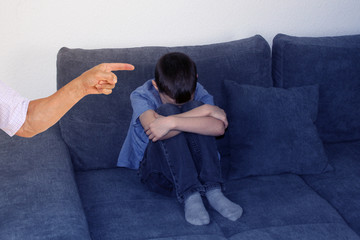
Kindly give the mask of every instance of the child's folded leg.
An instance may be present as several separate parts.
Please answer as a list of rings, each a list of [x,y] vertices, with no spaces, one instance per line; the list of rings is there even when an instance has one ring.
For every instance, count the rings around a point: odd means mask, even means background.
[[[198,178],[198,174],[187,143],[184,133],[181,133],[169,139],[153,142],[149,142],[143,158],[143,163],[146,163],[146,169],[143,165],[140,171],[141,175],[155,176],[153,173],[160,173],[173,184],[173,188],[180,203],[184,202],[184,199],[191,193],[197,191],[204,191],[204,189]],[[161,115],[166,116],[182,112],[178,106],[170,104],[164,104],[156,110]],[[145,169],[147,170],[147,174],[143,174]]]

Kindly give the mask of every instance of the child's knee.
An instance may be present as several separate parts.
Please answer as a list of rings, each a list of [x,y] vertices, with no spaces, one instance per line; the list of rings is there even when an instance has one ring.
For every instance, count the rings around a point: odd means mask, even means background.
[[[169,116],[181,113],[181,111],[179,107],[173,104],[162,104],[156,111],[157,113],[163,116]]]
[[[194,101],[190,101],[182,105],[182,111],[185,112],[186,112],[201,106],[205,104],[204,103],[199,101],[193,100]]]

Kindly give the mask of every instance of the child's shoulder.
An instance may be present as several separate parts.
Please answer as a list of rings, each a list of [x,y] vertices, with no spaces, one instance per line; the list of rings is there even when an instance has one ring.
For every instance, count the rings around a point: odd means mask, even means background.
[[[153,87],[152,83],[152,79],[151,79],[149,80],[148,80],[143,84],[135,89],[131,94],[131,95],[136,94],[145,95],[149,93],[155,93],[153,92],[157,90]]]
[[[132,92],[130,96],[130,100],[133,102],[136,102],[140,100],[141,102],[145,101],[150,102],[154,102],[158,101],[159,95],[157,91],[152,84],[152,79],[151,79],[149,80],[148,80],[142,85],[138,87]]]

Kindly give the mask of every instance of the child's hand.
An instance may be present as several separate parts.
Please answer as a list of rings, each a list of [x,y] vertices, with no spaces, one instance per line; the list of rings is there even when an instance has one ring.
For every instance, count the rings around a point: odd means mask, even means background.
[[[163,137],[168,134],[171,129],[172,131],[172,125],[171,118],[167,117],[164,117],[158,114],[156,114],[156,119],[149,125],[149,129],[146,130],[146,133],[150,140],[151,140],[154,142],[159,140]]]

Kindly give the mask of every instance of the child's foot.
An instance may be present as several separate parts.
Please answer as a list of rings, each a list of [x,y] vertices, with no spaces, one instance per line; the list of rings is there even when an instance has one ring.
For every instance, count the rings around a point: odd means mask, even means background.
[[[185,219],[190,223],[194,225],[205,225],[209,223],[210,221],[210,217],[203,204],[201,196],[198,192],[196,192],[188,197],[185,201]]]
[[[235,221],[240,218],[243,212],[243,209],[238,205],[232,202],[227,198],[222,193],[221,189],[217,188],[209,191],[205,194],[211,206],[223,216],[229,219],[230,220]]]

